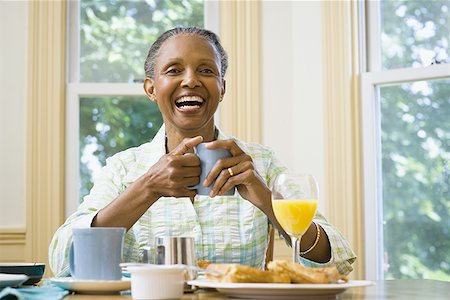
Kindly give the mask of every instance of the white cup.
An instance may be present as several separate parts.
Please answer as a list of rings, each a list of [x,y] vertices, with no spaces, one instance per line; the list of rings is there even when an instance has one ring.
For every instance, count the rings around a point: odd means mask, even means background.
[[[131,266],[127,268],[131,275],[131,290],[132,298],[140,300],[143,299],[179,299],[183,296],[184,288],[184,278],[185,268],[178,265],[142,265],[138,266]]]

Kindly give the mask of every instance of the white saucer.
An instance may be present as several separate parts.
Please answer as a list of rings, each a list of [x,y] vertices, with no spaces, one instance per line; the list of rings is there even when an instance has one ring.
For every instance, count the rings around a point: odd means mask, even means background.
[[[117,280],[79,280],[69,277],[65,277],[61,278],[50,278],[49,280],[55,285],[61,288],[79,293],[88,294],[115,294],[121,291],[128,290],[131,288],[131,282],[129,279]]]
[[[28,276],[21,274],[8,274],[0,273],[0,289],[7,287],[19,286],[20,285],[26,281],[28,280]]]

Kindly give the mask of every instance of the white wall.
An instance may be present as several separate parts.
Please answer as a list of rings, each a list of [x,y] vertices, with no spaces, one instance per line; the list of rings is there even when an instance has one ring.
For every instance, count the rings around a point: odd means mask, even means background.
[[[27,76],[26,72],[27,54],[27,2],[15,1],[10,2],[0,1],[0,228],[24,228],[26,220],[25,197],[25,162],[26,154],[25,150],[26,132],[26,98]]]
[[[280,159],[292,170],[303,173],[311,173],[317,178],[321,192],[319,209],[324,212],[324,184],[324,140],[322,58],[321,10],[319,1],[262,1],[262,75],[263,85],[262,89],[263,101],[263,143],[274,149]]]

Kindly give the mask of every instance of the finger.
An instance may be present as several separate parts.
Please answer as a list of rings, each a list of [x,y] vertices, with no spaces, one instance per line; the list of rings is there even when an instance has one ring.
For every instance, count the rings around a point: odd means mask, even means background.
[[[197,137],[189,138],[185,138],[175,149],[170,152],[170,154],[175,155],[182,155],[186,153],[190,150],[192,149],[203,141],[203,137],[201,136],[195,136]]]
[[[236,157],[226,158],[218,160],[209,173],[205,179],[204,186],[208,186],[218,177],[222,170],[226,170],[231,167],[233,174],[238,174],[249,168],[254,169],[251,157],[245,154]],[[227,178],[230,176],[229,172],[227,171],[226,175],[228,175]]]
[[[236,178],[239,179],[238,175],[247,171],[254,171],[254,167],[252,163],[248,161],[236,165],[222,170],[219,175],[216,179],[212,188],[212,194],[216,195],[220,194],[220,191],[223,190],[226,192],[231,188],[238,184],[243,183],[240,181],[236,181]],[[230,172],[231,169],[231,174]]]
[[[252,160],[248,159],[248,160],[243,161],[236,165],[230,167],[226,169],[227,172],[230,178],[244,172],[247,170],[255,170]]]
[[[196,154],[192,153],[186,153],[183,155],[182,162],[182,166],[191,167],[196,166],[200,166],[200,160],[198,156]]]
[[[220,148],[229,150],[230,152],[233,156],[237,156],[243,154],[244,152],[235,142],[234,140],[230,139],[226,140],[217,140],[210,142],[206,143],[205,146],[208,149],[218,149]]]
[[[227,169],[223,169],[220,173],[218,177],[217,177],[211,190],[210,195],[211,197],[215,197],[219,192],[221,189],[230,178],[231,177]]]
[[[236,165],[240,163],[241,159],[240,157],[232,157],[228,158],[222,158],[216,161],[216,162],[206,177],[204,182],[202,184],[206,187],[210,185],[219,175],[222,171],[222,170],[226,170],[229,167]]]
[[[200,172],[201,174],[201,168],[198,166],[194,167],[184,167],[180,169],[176,170],[168,170],[168,173],[169,172],[167,176],[169,181],[167,184],[171,184],[175,187],[183,187],[196,184],[199,182]]]
[[[222,169],[215,180],[214,183],[213,187],[211,189],[216,195],[218,191],[219,191],[224,184],[232,177],[242,172],[243,170],[241,166],[241,164],[239,164],[232,167]],[[231,169],[231,174],[230,172]]]
[[[199,184],[199,174],[195,174],[197,175],[187,176],[186,176],[178,180],[177,181],[178,186],[185,187],[195,186],[195,185]]]
[[[239,183],[245,182],[245,180],[249,174],[253,171],[251,170],[247,170],[244,172],[229,178],[225,183],[219,190],[217,193],[217,195],[222,196],[232,188],[238,185],[239,185]]]

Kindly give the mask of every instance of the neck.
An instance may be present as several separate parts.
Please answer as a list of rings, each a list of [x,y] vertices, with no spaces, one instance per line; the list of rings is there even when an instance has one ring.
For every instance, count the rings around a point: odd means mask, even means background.
[[[203,136],[203,142],[209,142],[217,139],[216,132],[214,124],[212,127],[208,129],[204,128],[198,131],[186,131],[172,130],[166,127],[166,151],[167,153],[171,151],[177,147],[185,138],[192,138],[198,136]]]

